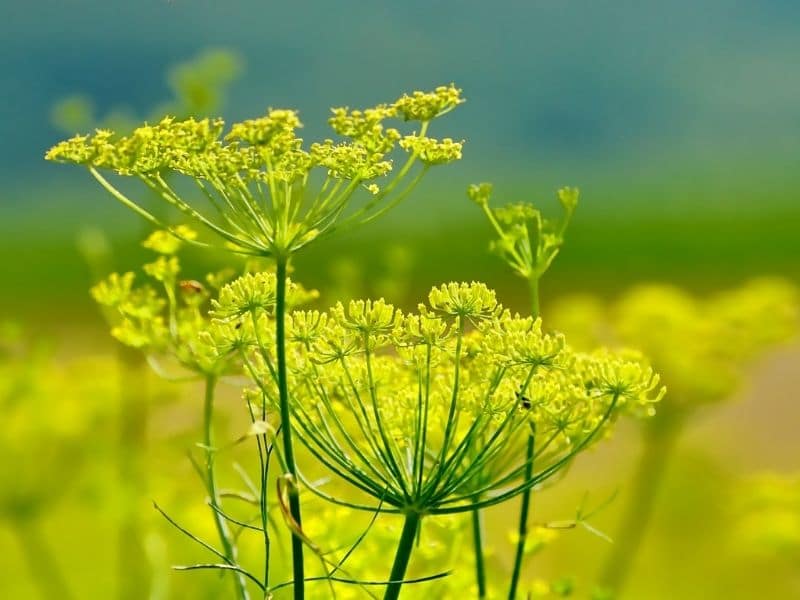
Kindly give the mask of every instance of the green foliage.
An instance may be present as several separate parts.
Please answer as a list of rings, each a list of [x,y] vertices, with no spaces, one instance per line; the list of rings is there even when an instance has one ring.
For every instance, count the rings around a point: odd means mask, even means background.
[[[247,273],[230,284],[224,283],[235,274],[229,270],[205,275],[205,284],[193,279],[180,279],[181,265],[176,253],[182,242],[165,230],[156,230],[142,244],[160,254],[155,261],[144,265],[142,270],[152,281],[135,286],[136,273],[111,274],[92,288],[91,293],[95,300],[108,311],[112,335],[124,344],[144,351],[155,362],[171,361],[199,375],[217,375],[231,371],[230,353],[252,343],[253,330],[248,321],[243,328],[241,318],[255,311],[274,313],[276,298],[274,273]],[[315,290],[305,290],[302,286],[289,282],[289,306],[297,306],[314,300],[318,295]],[[192,239],[197,235],[187,226],[179,226],[175,229],[186,239]],[[216,290],[218,297],[210,299]]]

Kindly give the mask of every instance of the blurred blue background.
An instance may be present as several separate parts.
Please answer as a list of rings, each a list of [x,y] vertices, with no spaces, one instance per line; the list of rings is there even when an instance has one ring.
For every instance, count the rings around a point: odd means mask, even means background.
[[[688,191],[713,184],[732,191],[743,174],[734,168],[739,160],[757,164],[771,175],[750,185],[765,184],[773,191],[791,179],[800,128],[800,80],[796,68],[800,50],[800,4],[792,0],[716,0],[649,3],[627,1],[423,2],[386,3],[317,1],[284,3],[239,0],[223,3],[206,0],[147,0],[138,2],[44,1],[33,3],[3,1],[0,47],[4,100],[1,126],[3,176],[35,179],[46,172],[41,153],[57,136],[45,117],[56,99],[78,92],[91,96],[101,113],[120,106],[142,116],[167,95],[163,74],[168,66],[212,45],[240,51],[247,63],[246,75],[234,87],[226,111],[231,119],[257,114],[268,105],[300,107],[312,134],[322,126],[329,105],[373,103],[404,91],[452,81],[463,87],[470,102],[451,119],[452,129],[469,137],[466,171],[492,157],[515,168],[528,164],[534,173],[556,170],[582,180],[618,168],[635,181],[658,172],[666,183],[677,179]],[[710,170],[707,181],[694,181],[699,172]]]
[[[455,81],[469,101],[439,126],[435,134],[467,138],[464,161],[429,178],[417,198],[372,232],[396,227],[434,263],[447,266],[430,274],[430,280],[461,274],[446,254],[424,245],[461,231],[489,234],[462,191],[476,179],[496,182],[499,200],[532,200],[547,205],[559,185],[579,185],[584,197],[561,274],[572,281],[586,272],[622,274],[629,279],[675,277],[704,281],[709,274],[724,280],[767,270],[796,274],[798,205],[800,114],[800,3],[793,0],[717,0],[646,3],[629,1],[389,2],[289,2],[185,0],[146,0],[134,3],[91,0],[16,2],[0,2],[0,87],[4,94],[0,124],[1,230],[5,252],[26,244],[29,250],[26,265],[4,265],[9,286],[37,285],[36,272],[49,268],[67,292],[81,263],[73,249],[76,231],[89,225],[122,232],[133,221],[79,170],[43,162],[43,151],[63,136],[49,117],[58,100],[77,94],[91,99],[98,120],[112,114],[142,121],[170,97],[166,70],[209,48],[225,48],[242,56],[245,68],[228,91],[223,113],[230,120],[260,115],[267,106],[300,108],[309,138],[325,134],[328,107],[338,105],[367,106],[409,91]],[[471,239],[463,248],[449,248],[482,278],[492,277],[479,269],[486,246]]]

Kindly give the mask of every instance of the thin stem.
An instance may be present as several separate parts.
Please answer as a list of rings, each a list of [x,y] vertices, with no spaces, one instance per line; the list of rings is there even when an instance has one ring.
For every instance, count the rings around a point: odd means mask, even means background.
[[[529,283],[529,287],[531,307],[531,316],[535,319],[540,316],[539,289],[539,278],[536,274],[532,274],[528,279]]]
[[[375,381],[373,376],[371,356],[367,334],[364,334],[365,352],[365,361],[367,369],[369,391],[371,399],[373,411],[377,428],[385,449],[385,454],[389,461],[388,465],[396,476],[397,481],[406,499],[410,500],[409,490],[412,484],[407,487],[404,475],[399,463],[395,458],[391,444],[385,428],[382,422],[378,404]]]
[[[482,509],[502,503],[518,495],[523,491],[544,481],[563,468],[587,447],[605,425],[616,407],[620,395],[614,394],[607,410],[595,428],[566,454],[538,473],[533,474],[532,478],[517,485],[497,493],[498,488],[521,476],[527,466],[527,462],[521,466],[512,470],[506,475],[489,483],[481,489],[474,490],[470,497],[456,495],[440,501],[438,507],[428,509],[428,514],[453,514],[475,509]],[[494,490],[495,495],[488,499],[474,502],[474,497],[479,494],[487,493]],[[465,508],[458,504],[471,500],[472,505]]]
[[[604,588],[617,595],[622,591],[650,521],[658,493],[675,443],[682,429],[682,420],[670,420],[665,423],[652,423],[651,428],[646,431],[644,448],[638,463],[632,483],[631,495],[620,523],[613,547],[604,567],[600,581]]]
[[[292,476],[293,480],[297,484],[297,477],[292,440],[292,429],[288,393],[285,329],[286,303],[287,268],[288,259],[284,256],[278,256],[276,267],[277,282],[276,299],[276,348],[280,414],[282,427],[281,434],[283,443],[284,459],[288,473]],[[293,530],[292,537],[293,588],[295,600],[304,600],[304,584],[303,541]],[[289,508],[291,516],[298,527],[302,527],[300,503],[296,484],[289,487]]]
[[[144,218],[149,222],[158,228],[164,228],[169,229],[171,233],[180,239],[184,240],[187,239],[179,235],[171,229],[167,227],[156,217],[128,198],[117,189],[93,167],[89,167],[89,171],[105,190],[109,192],[114,198]]]
[[[525,546],[528,532],[528,522],[532,492],[531,494],[531,488],[527,488],[522,494],[518,531],[518,537],[512,574],[508,596],[509,600],[515,600],[521,572]],[[533,475],[533,464],[535,440],[534,436],[530,435],[527,442],[526,451],[526,465],[524,477],[525,481],[530,480]]]
[[[62,572],[53,554],[35,524],[29,521],[18,521],[14,528],[22,551],[30,569],[32,577],[39,589],[43,599],[48,600],[56,598],[63,600],[70,600],[74,597],[70,592]]]
[[[338,230],[360,220],[363,216],[367,215],[385,198],[390,194],[399,183],[403,180],[417,160],[419,155],[415,152],[412,152],[406,162],[394,178],[375,196],[363,206],[345,219],[329,229],[328,234],[334,230]],[[430,121],[422,122],[419,135],[425,137]]]
[[[485,599],[487,594],[486,585],[486,579],[483,546],[482,516],[480,510],[476,509],[471,511],[472,520],[473,538],[475,554],[475,562],[476,578],[478,590],[478,598],[481,600]]]
[[[215,452],[213,430],[213,415],[214,401],[217,379],[212,375],[207,375],[205,380],[203,429],[204,433],[204,442],[206,457],[205,470],[206,484],[215,524],[225,556],[231,564],[237,564],[236,550],[231,540],[230,531],[225,520],[218,510],[220,506],[220,500],[216,482],[215,461]],[[234,578],[236,597],[242,600],[246,600],[249,598],[244,577],[241,573],[234,572]]]
[[[451,439],[457,419],[456,408],[458,396],[460,380],[460,369],[464,331],[464,317],[460,315],[457,318],[457,336],[455,352],[455,360],[453,384],[447,419],[442,446],[437,463],[440,466],[432,472],[428,482],[429,487],[431,490],[435,489],[446,473],[442,465],[446,464],[447,455],[450,445]]]
[[[184,566],[180,565],[171,567],[176,571],[212,570],[226,571],[226,570],[235,572],[247,577],[249,579],[263,591],[265,591],[263,584],[254,576],[240,567],[222,563],[224,564],[197,564]]]
[[[413,548],[417,532],[421,519],[421,515],[417,512],[408,512],[405,516],[404,524],[395,557],[390,576],[390,582],[388,585],[384,596],[384,600],[398,600],[402,585]]]
[[[529,487],[522,492],[518,530],[518,536],[513,569],[509,590],[509,600],[515,600],[521,572],[528,531],[528,524],[533,488]],[[539,298],[539,276],[534,273],[528,277],[531,306],[531,314],[532,318],[538,318],[540,313]],[[526,449],[524,481],[528,481],[533,477],[535,442],[535,436],[532,431],[527,441]]]
[[[249,483],[253,496],[258,498],[258,503],[262,525],[261,529],[264,543],[264,586],[269,587],[269,568],[271,553],[271,542],[268,529],[269,516],[267,504],[267,480],[272,447],[268,440],[266,435],[260,435],[255,438],[259,456],[260,478],[260,485],[257,491],[251,481]],[[262,420],[266,420],[266,408],[267,388],[257,375],[255,370],[248,358],[246,352],[242,351],[241,354],[244,365],[260,389],[262,396]],[[266,362],[269,366],[274,379],[277,379],[267,354],[264,350],[258,331],[256,315],[252,313],[253,322],[257,343],[263,354]],[[251,422],[255,423],[256,417],[251,404],[247,403]]]

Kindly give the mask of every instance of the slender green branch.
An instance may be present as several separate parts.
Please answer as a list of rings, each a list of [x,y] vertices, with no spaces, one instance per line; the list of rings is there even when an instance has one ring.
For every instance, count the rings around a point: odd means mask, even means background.
[[[516,597],[522,566],[523,559],[528,530],[528,523],[532,493],[531,492],[532,488],[528,488],[522,493],[521,500],[521,504],[518,528],[518,537],[512,574],[508,596],[509,600],[514,600]],[[533,463],[535,443],[534,435],[530,435],[527,441],[526,450],[526,465],[524,477],[526,481],[531,479],[533,475]]]
[[[190,241],[185,238],[177,234],[163,223],[156,217],[125,196],[105,178],[94,167],[90,167],[89,171],[94,178],[99,182],[101,186],[120,202],[127,207],[144,218],[154,226],[161,229],[167,229],[181,240]]]
[[[258,587],[263,591],[265,591],[263,584],[254,576],[242,568],[235,565],[223,564],[193,564],[195,565],[180,566],[174,566],[172,570],[179,571],[210,570],[231,571],[248,578]]]
[[[476,578],[478,590],[478,598],[481,600],[485,599],[487,594],[486,585],[486,578],[483,545],[482,516],[480,510],[476,509],[471,511],[473,535],[473,539],[475,551],[475,562]]]
[[[209,543],[203,540],[181,525],[176,521],[154,501],[153,506],[158,513],[171,525],[182,534],[230,565],[230,559],[226,557],[223,553],[218,550]]]
[[[287,268],[288,259],[284,256],[278,256],[276,267],[277,271],[276,310],[276,348],[280,414],[281,418],[284,459],[288,472],[297,483],[297,477],[292,440],[292,427],[290,419],[286,357],[286,343],[285,328],[286,306]],[[304,600],[304,585],[303,542],[300,536],[292,531],[292,557],[295,600]],[[291,516],[298,527],[302,527],[301,513],[299,497],[296,486],[289,486],[289,508]]]
[[[256,442],[258,451],[260,472],[258,489],[247,479],[248,484],[254,497],[258,499],[258,503],[262,525],[261,529],[264,543],[264,585],[268,587],[269,583],[269,568],[271,553],[271,542],[268,528],[269,516],[267,504],[267,480],[272,447],[268,440],[266,435],[257,435]],[[262,397],[262,408],[261,419],[266,421],[266,400],[268,392],[267,387],[257,375],[255,370],[247,356],[246,352],[242,350],[241,354],[243,364],[260,389]],[[268,354],[264,348],[258,333],[258,324],[255,312],[251,312],[257,344],[270,368],[273,379],[277,380],[277,376],[272,367]],[[248,403],[249,415],[254,424],[256,420],[252,405]]]
[[[591,443],[610,418],[619,400],[619,394],[614,394],[608,408],[594,429],[565,455],[538,473],[533,474],[529,480],[495,495],[489,499],[474,503],[470,510],[476,508],[487,508],[499,504],[544,481],[563,468]],[[446,500],[441,501],[439,507],[427,510],[429,514],[452,514],[465,511],[462,506],[444,506],[448,505],[455,505],[468,501],[472,501],[475,495],[489,492],[521,476],[527,467],[527,462],[521,467],[514,469],[507,475],[498,480],[491,482],[483,488],[473,491],[472,497],[454,496]]]
[[[201,247],[210,247],[209,244],[188,238],[182,235],[175,229],[167,225],[153,215],[125,196],[97,171],[93,166],[88,169],[93,176],[101,185],[105,189],[116,199],[142,217],[157,228],[169,231],[172,235],[188,244]],[[242,248],[231,248],[230,251],[237,254],[248,255],[262,255],[264,251],[248,243],[243,242],[234,236],[227,237],[220,231],[215,231],[229,241],[237,244]],[[249,250],[245,248],[249,246]]]
[[[537,274],[533,274],[528,278],[529,284],[529,288],[531,307],[531,316],[535,319],[540,316],[539,285],[539,277]]]
[[[455,352],[455,360],[452,390],[442,446],[439,458],[439,465],[444,464],[446,459],[453,433],[455,429],[458,394],[459,391],[463,342],[465,328],[464,317],[459,315],[457,318],[457,336]],[[438,468],[433,479],[438,484],[443,474],[442,468]]]
[[[372,369],[371,354],[369,348],[369,341],[365,334],[365,361],[367,369],[367,379],[372,405],[373,413],[380,438],[384,445],[385,455],[388,459],[388,465],[393,471],[406,499],[410,500],[409,490],[412,484],[406,484],[406,479],[398,461],[396,460],[390,440],[382,421],[379,408],[375,382]]]
[[[310,577],[305,580],[305,582],[330,581],[361,586],[387,586],[391,582],[380,581],[360,580],[349,578],[345,578],[328,575],[322,576]],[[408,584],[421,583],[444,578],[450,575],[452,571],[447,571],[428,576],[406,579],[400,583]],[[293,583],[287,582],[271,588],[271,592],[287,587]]]
[[[528,530],[528,524],[533,487],[529,487],[522,492],[521,500],[517,543],[511,581],[509,588],[509,600],[515,600],[521,572]],[[531,310],[532,317],[538,318],[540,313],[539,298],[539,275],[534,273],[528,279],[529,283]],[[529,480],[533,475],[535,444],[535,436],[533,432],[529,436],[526,446],[525,481]]]
[[[378,218],[398,205],[415,189],[417,185],[427,173],[430,167],[426,164],[409,184],[390,201],[380,209],[373,213],[364,217],[359,223],[361,225],[366,224]]]
[[[216,450],[214,446],[213,422],[214,399],[217,380],[215,376],[209,374],[205,380],[204,407],[204,415],[203,426],[206,457],[205,472],[206,484],[215,524],[225,556],[232,565],[237,563],[236,549],[231,539],[230,531],[224,518],[217,509],[221,505],[216,483],[215,456]],[[247,600],[249,596],[246,588],[246,584],[243,574],[234,572],[234,577],[236,597],[242,600]]]
[[[402,585],[413,548],[421,518],[421,515],[417,512],[407,512],[405,515],[405,520],[395,557],[390,576],[390,582],[387,588],[384,596],[384,600],[396,600],[399,596]]]

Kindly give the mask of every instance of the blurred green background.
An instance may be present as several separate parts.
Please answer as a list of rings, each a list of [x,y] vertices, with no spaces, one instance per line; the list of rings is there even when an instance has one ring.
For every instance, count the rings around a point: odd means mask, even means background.
[[[439,124],[435,135],[467,139],[463,162],[434,172],[407,203],[373,226],[316,246],[295,264],[299,279],[321,290],[325,302],[352,294],[384,294],[400,305],[412,305],[431,285],[448,280],[478,279],[497,289],[505,305],[525,307],[522,286],[487,249],[491,231],[464,192],[469,182],[493,181],[498,201],[530,201],[555,212],[554,189],[566,184],[581,187],[582,199],[565,248],[543,285],[544,314],[566,292],[588,292],[611,299],[636,281],[668,281],[702,294],[733,285],[752,275],[775,274],[800,280],[800,143],[800,4],[794,0],[718,0],[645,3],[628,1],[384,2],[149,0],[133,3],[84,0],[29,3],[0,0],[0,280],[0,320],[22,324],[16,339],[47,346],[57,361],[89,361],[118,352],[87,292],[95,276],[82,248],[93,231],[104,231],[109,250],[101,270],[133,268],[143,261],[137,243],[147,229],[77,169],[43,162],[44,151],[76,125],[126,124],[189,107],[217,112],[231,121],[261,114],[266,107],[298,107],[309,139],[324,135],[329,106],[364,106],[451,81],[463,88],[467,103]],[[700,419],[682,440],[642,553],[628,598],[800,598],[797,576],[780,561],[763,560],[746,570],[721,542],[730,526],[724,514],[737,478],[755,470],[796,470],[800,447],[788,422],[797,422],[797,347],[754,366],[754,380],[733,404]],[[70,397],[100,424],[87,425],[81,471],[67,497],[45,512],[43,531],[78,598],[111,598],[118,592],[116,540],[124,511],[139,511],[159,534],[147,540],[172,563],[187,551],[149,515],[149,498],[159,494],[159,483],[190,474],[181,461],[183,449],[193,442],[194,406],[190,389],[182,400],[158,403],[164,384],[152,383],[148,413],[132,417],[104,404],[102,390],[89,393],[49,389],[51,403]],[[542,520],[568,517],[586,489],[599,496],[621,488],[638,451],[636,433],[623,427],[617,437],[580,463],[559,492],[542,494]],[[605,541],[576,530],[536,559],[539,575],[592,577],[607,550]],[[34,598],[35,588],[12,524],[0,529],[0,596]],[[197,597],[213,577],[163,573],[173,597]],[[127,493],[106,490],[125,468],[147,472],[145,488]],[[144,447],[126,449],[118,424],[139,420]],[[490,536],[501,558],[511,524],[500,521]],[[612,529],[623,502],[619,498],[597,520]],[[113,452],[143,452],[128,467]],[[43,469],[32,446],[25,469]],[[81,375],[117,373],[112,363]],[[113,509],[124,495],[134,508]],[[209,258],[196,254],[194,263],[204,267]]]

